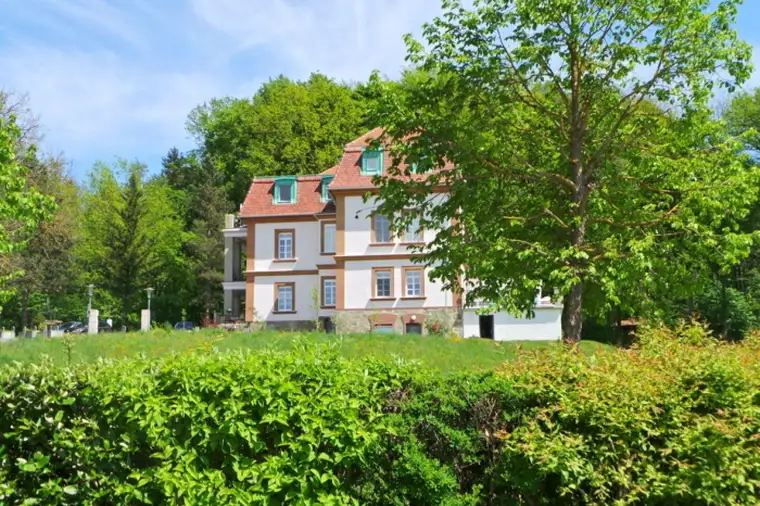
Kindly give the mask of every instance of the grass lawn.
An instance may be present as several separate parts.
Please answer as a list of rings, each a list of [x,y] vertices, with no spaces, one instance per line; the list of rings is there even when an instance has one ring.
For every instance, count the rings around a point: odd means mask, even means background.
[[[372,356],[383,358],[403,357],[408,360],[415,360],[445,372],[494,368],[505,361],[515,358],[519,349],[528,350],[559,346],[557,342],[510,342],[502,343],[478,339],[449,339],[431,336],[406,336],[382,334],[338,336],[317,333],[237,332],[225,332],[217,330],[206,330],[198,332],[170,332],[159,330],[148,333],[115,334],[102,334],[95,336],[75,336],[65,339],[33,338],[0,343],[0,365],[11,362],[38,363],[46,356],[62,366],[68,364],[67,341],[71,343],[71,363],[93,362],[99,358],[120,358],[137,356],[141,354],[151,357],[174,353],[187,353],[216,349],[221,351],[242,349],[261,350],[269,348],[281,350],[291,348],[299,335],[311,343],[332,343],[339,348],[341,354],[349,358]],[[611,348],[598,342],[581,342],[581,348],[586,354]]]

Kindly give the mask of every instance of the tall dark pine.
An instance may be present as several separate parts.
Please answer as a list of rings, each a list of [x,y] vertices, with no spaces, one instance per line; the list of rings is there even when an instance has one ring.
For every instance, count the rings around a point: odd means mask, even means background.
[[[155,268],[155,262],[152,258],[150,243],[143,233],[142,221],[145,217],[144,200],[140,177],[137,172],[133,172],[122,192],[122,205],[116,205],[113,221],[110,225],[110,233],[104,267],[105,280],[111,291],[121,302],[121,324],[126,325],[129,312],[135,308],[145,286]]]
[[[224,216],[232,207],[226,197],[226,193],[221,184],[221,175],[207,158],[201,165],[202,176],[190,199],[189,215],[193,237],[188,246],[197,276],[196,280],[195,303],[205,315],[212,313],[222,299],[222,290],[224,255],[224,240],[220,231],[224,225]]]

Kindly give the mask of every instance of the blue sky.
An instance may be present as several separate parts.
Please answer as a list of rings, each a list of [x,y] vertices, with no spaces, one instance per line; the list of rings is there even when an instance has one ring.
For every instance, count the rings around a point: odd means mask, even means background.
[[[283,74],[299,80],[318,70],[340,81],[363,81],[374,68],[395,77],[404,64],[403,33],[418,32],[420,25],[440,12],[438,0],[0,0],[0,89],[28,92],[31,106],[43,125],[43,151],[62,154],[70,161],[72,175],[81,180],[96,160],[111,162],[117,157],[144,161],[152,173],[160,170],[160,159],[172,145],[184,150],[194,147],[184,128],[187,113],[195,106],[217,96],[250,96],[268,77]],[[756,47],[755,65],[760,69],[760,33],[756,27],[760,14],[760,0],[744,0],[738,28],[741,37]],[[760,71],[747,86],[760,85]]]

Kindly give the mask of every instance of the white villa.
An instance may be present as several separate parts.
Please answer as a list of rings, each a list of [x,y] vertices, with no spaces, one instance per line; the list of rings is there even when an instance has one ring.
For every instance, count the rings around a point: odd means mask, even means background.
[[[556,339],[560,337],[560,307],[547,299],[537,300],[534,319],[519,318],[503,313],[480,315],[475,308],[463,307],[463,298],[429,278],[426,268],[413,262],[409,245],[432,242],[436,232],[411,225],[399,238],[392,235],[387,218],[374,213],[375,203],[363,201],[363,195],[377,190],[371,179],[392,164],[386,152],[368,148],[369,141],[381,133],[376,129],[346,145],[339,164],[319,175],[255,178],[237,216],[228,216],[224,231],[225,251],[224,303],[228,317],[278,328],[309,328],[318,316],[329,330],[332,326],[331,317],[337,313],[357,331],[405,333],[424,333],[425,319],[435,312],[437,316],[448,315],[464,337],[487,337],[499,340]]]

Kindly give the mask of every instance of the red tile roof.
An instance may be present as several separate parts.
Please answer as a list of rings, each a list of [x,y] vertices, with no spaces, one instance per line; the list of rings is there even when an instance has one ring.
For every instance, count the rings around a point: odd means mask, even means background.
[[[296,202],[291,204],[275,204],[273,197],[274,182],[276,178],[272,177],[254,179],[247,195],[240,209],[240,217],[304,214],[335,213],[334,202],[321,202],[321,193],[322,175],[316,176],[297,176],[296,181]]]
[[[366,146],[373,140],[378,138],[382,135],[383,131],[382,127],[377,127],[345,145],[345,149],[349,150],[352,148],[362,148]]]
[[[363,149],[369,145],[371,141],[380,137],[383,132],[382,128],[375,128],[357,139],[345,145],[343,156],[337,167],[336,176],[329,187],[331,190],[350,189],[370,189],[376,186],[372,181],[373,176],[366,176],[361,174],[361,160]],[[391,154],[387,150],[383,157],[383,169],[385,173],[393,164],[393,159]],[[411,175],[410,177],[418,181],[426,178],[427,174]],[[402,163],[398,166],[402,169],[406,169],[406,164]],[[445,168],[453,168],[453,164],[447,164]],[[399,176],[399,178],[404,178],[408,176]]]
[[[321,183],[324,175],[336,175],[328,187],[332,190],[349,189],[371,189],[375,187],[372,181],[373,177],[361,175],[361,158],[363,150],[372,140],[382,136],[382,128],[376,128],[345,145],[343,156],[338,164],[318,175],[308,176],[297,176],[297,202],[292,204],[274,204],[273,199],[274,177],[258,178],[253,181],[246,197],[240,208],[240,215],[244,217],[300,214],[336,213],[334,203],[321,202]],[[386,172],[394,164],[391,154],[386,151],[383,157],[383,167]],[[426,179],[426,174],[409,176],[415,180]],[[445,168],[452,168],[453,164],[447,164]],[[399,166],[403,169],[407,166],[403,163]],[[398,176],[403,178],[408,176]]]

